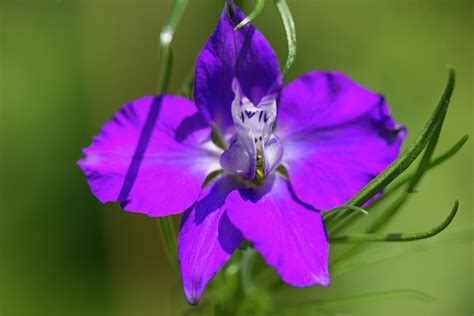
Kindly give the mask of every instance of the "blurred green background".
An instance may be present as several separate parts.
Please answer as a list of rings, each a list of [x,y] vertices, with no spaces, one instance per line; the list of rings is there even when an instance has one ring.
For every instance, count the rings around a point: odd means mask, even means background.
[[[159,31],[171,7],[171,0],[0,0],[0,307],[0,315],[177,315],[188,308],[181,292],[179,276],[169,263],[163,251],[156,222],[148,217],[124,212],[116,205],[101,205],[91,194],[84,177],[75,163],[81,156],[81,149],[89,144],[92,137],[119,106],[131,99],[154,93],[157,84]],[[385,94],[395,118],[408,126],[411,140],[427,119],[441,94],[447,75],[446,64],[453,64],[457,70],[458,80],[439,148],[442,152],[466,133],[473,135],[473,1],[363,0],[288,0],[296,21],[298,41],[297,60],[285,79],[288,81],[309,70],[341,70],[368,88]],[[473,241],[409,255],[358,270],[334,279],[329,289],[312,288],[294,291],[299,298],[340,297],[382,290],[401,289],[421,290],[435,297],[436,301],[430,304],[407,300],[387,301],[345,309],[340,313],[354,315],[473,315]],[[473,225],[473,148],[472,139],[458,155],[425,178],[416,197],[412,199],[389,227],[387,231],[420,231],[434,226],[446,216],[455,198],[460,198],[460,212],[446,232]],[[174,41],[175,59],[171,85],[175,92],[192,69],[197,54],[216,23],[223,1],[190,0]],[[267,1],[264,11],[255,23],[273,46],[282,64],[286,57],[286,40],[280,20],[272,1]],[[244,0],[244,11],[250,12],[254,1]]]

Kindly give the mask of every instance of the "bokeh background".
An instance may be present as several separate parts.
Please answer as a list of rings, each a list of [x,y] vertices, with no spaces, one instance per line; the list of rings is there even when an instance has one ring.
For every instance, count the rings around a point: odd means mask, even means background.
[[[81,148],[87,146],[102,124],[126,101],[156,92],[159,67],[158,50],[159,30],[171,8],[171,0],[0,0],[0,315],[178,315],[188,308],[181,292],[179,275],[169,263],[163,250],[156,221],[145,216],[123,212],[117,205],[101,205],[91,194],[84,177],[75,163],[81,156]],[[309,70],[341,70],[368,88],[385,94],[395,118],[408,126],[411,140],[427,119],[437,102],[447,78],[447,64],[454,65],[459,77],[439,147],[441,153],[466,133],[473,134],[473,1],[437,0],[288,0],[296,21],[298,44],[297,60],[285,79],[288,81]],[[408,255],[358,270],[335,279],[329,289],[306,289],[293,292],[302,297],[340,297],[376,291],[396,289],[416,289],[434,296],[437,300],[431,304],[407,300],[395,300],[355,306],[341,312],[353,315],[473,315],[473,242],[469,241]],[[434,226],[446,216],[455,198],[460,198],[460,212],[446,232],[473,225],[473,146],[471,140],[458,155],[425,178],[416,197],[409,202],[387,230],[392,231],[420,231]],[[216,23],[222,7],[221,0],[190,0],[174,41],[175,60],[171,83],[171,91],[177,91],[192,69],[197,54]],[[255,22],[274,48],[282,64],[286,57],[286,42],[283,28],[272,1],[267,1],[264,11]],[[243,0],[243,10],[250,12],[254,1]]]

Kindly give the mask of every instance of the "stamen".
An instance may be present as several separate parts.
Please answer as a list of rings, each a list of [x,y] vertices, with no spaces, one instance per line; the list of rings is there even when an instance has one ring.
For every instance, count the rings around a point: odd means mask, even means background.
[[[252,179],[252,183],[253,183],[258,186],[263,186],[264,184],[264,177],[265,179],[264,172],[264,160],[262,155],[259,148],[258,150],[257,148],[256,168],[257,166],[256,171],[254,179]]]

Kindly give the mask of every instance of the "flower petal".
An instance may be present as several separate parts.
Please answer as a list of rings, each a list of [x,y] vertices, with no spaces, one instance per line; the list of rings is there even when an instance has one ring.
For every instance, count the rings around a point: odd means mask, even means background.
[[[264,172],[265,176],[270,175],[278,166],[281,161],[283,154],[284,150],[282,145],[278,137],[273,134],[269,134],[271,135],[267,135],[263,138],[262,145],[262,153],[264,161]]]
[[[231,86],[233,78],[237,78],[241,85],[244,95],[248,97],[253,104],[258,104],[271,88],[274,89],[274,84],[279,82],[279,70],[278,61],[271,47],[262,35],[250,24],[236,31],[232,29],[245,18],[240,9],[229,1],[225,6],[216,28],[209,38],[197,59],[195,75],[195,100],[198,107],[208,120],[213,121],[224,133],[227,128],[232,126],[231,104],[234,96]]]
[[[236,188],[236,183],[233,177],[225,176],[215,181],[213,185],[208,185],[203,191],[200,199],[183,217],[178,240],[178,248],[183,287],[187,301],[193,305],[197,304],[204,289],[209,281],[229,259],[236,248],[240,245],[243,240],[241,233],[232,225],[227,216],[224,203],[229,192]]]
[[[104,125],[99,135],[95,137],[90,147],[84,149],[84,158],[77,162],[86,175],[92,191],[102,203],[120,201],[125,210],[142,213],[152,216],[162,216],[182,212],[193,204],[198,197],[203,183],[208,173],[219,168],[218,158],[219,153],[213,151],[209,141],[211,131],[207,123],[197,111],[193,103],[183,97],[169,96],[160,97],[144,97],[126,104],[111,120]]]
[[[279,105],[278,124],[278,133],[285,149],[283,163],[287,168],[291,182],[298,197],[318,209],[326,210],[345,203],[364,186],[388,166],[398,155],[401,144],[406,134],[405,128],[397,126],[389,114],[389,109],[382,96],[376,94],[356,84],[343,74],[335,72],[311,72],[290,83],[282,92]]]
[[[242,127],[238,127],[237,132],[228,150],[223,153],[220,158],[220,163],[222,167],[226,172],[243,177],[247,179],[253,179],[256,171],[256,147],[252,133],[248,128]]]
[[[329,285],[328,262],[328,245],[321,214],[317,211],[297,201],[288,182],[281,177],[275,174],[265,179],[265,185],[261,187],[231,192],[226,201],[227,213],[231,221],[253,245],[258,252],[262,254],[266,261],[275,268],[285,282],[295,286],[307,286],[318,284],[325,286]]]

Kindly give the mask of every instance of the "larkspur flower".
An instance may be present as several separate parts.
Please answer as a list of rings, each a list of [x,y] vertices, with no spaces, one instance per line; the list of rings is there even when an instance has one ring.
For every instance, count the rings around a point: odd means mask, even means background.
[[[328,242],[320,212],[343,204],[396,158],[405,133],[389,115],[389,109],[383,97],[358,85],[339,72],[309,72],[282,88],[282,77],[275,54],[263,36],[250,24],[236,31],[232,30],[244,17],[239,8],[229,2],[224,9],[217,26],[199,55],[195,69],[195,103],[182,97],[167,95],[144,97],[126,104],[103,128],[90,147],[84,149],[84,157],[78,163],[85,173],[92,191],[101,202],[120,202],[125,210],[155,217],[184,212],[178,242],[179,259],[184,291],[189,304],[196,304],[209,280],[223,266],[243,240],[248,240],[270,265],[276,268],[283,281],[295,286],[328,285]],[[212,129],[218,131],[226,145],[224,150],[212,143]],[[203,187],[208,175],[217,170],[224,170]],[[275,170],[280,164],[286,168],[289,178]]]

